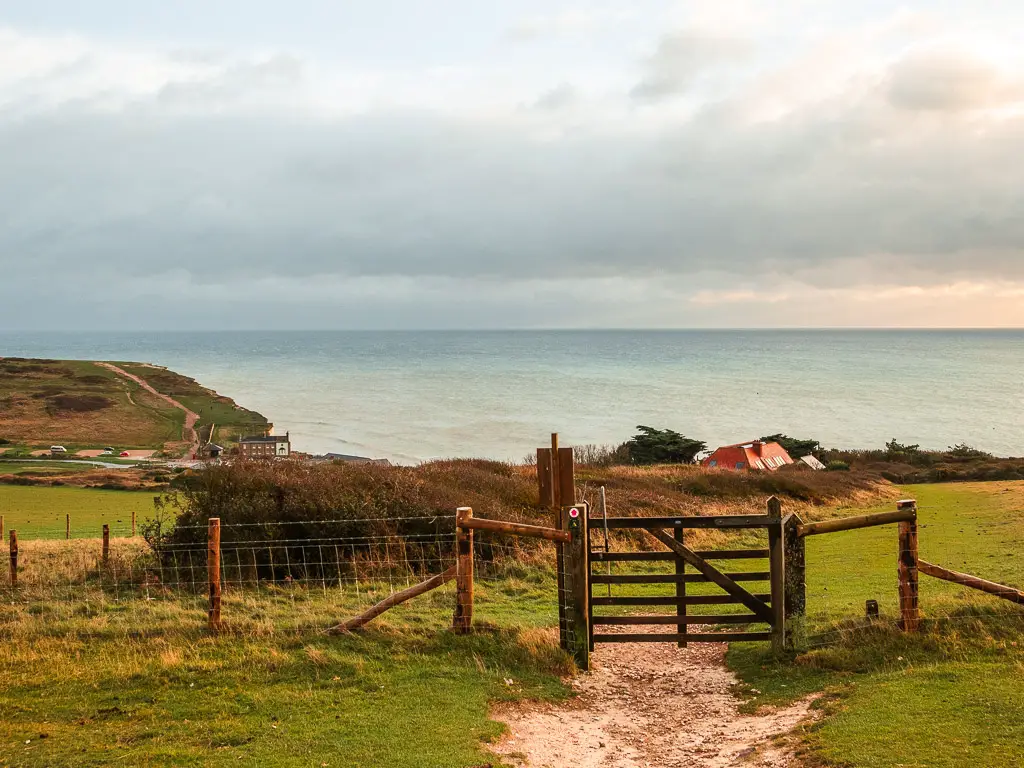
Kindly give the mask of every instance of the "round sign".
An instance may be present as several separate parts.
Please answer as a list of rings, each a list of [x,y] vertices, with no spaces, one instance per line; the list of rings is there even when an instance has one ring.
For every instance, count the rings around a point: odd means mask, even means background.
[[[571,518],[576,518],[579,516],[579,512],[578,508],[571,508],[569,513]]]

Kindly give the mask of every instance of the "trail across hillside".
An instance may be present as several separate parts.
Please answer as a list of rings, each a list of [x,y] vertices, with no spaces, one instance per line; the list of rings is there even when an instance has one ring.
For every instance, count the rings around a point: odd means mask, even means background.
[[[725,644],[695,644],[681,650],[671,644],[612,644],[599,646],[592,658],[594,669],[573,682],[579,695],[565,704],[520,704],[500,708],[493,716],[509,725],[509,734],[493,749],[515,765],[543,768],[574,766],[581,768],[723,768],[734,765],[755,768],[794,768],[798,764],[788,747],[772,741],[811,717],[811,699],[804,699],[789,707],[746,716],[738,712],[739,701],[731,690],[738,680],[724,665]]]
[[[104,362],[99,362],[96,364],[114,372],[123,377],[133,381],[150,393],[166,401],[171,405],[184,411],[185,417],[182,439],[189,443],[189,455],[198,452],[200,446],[198,434],[194,426],[199,419],[199,415],[189,409],[168,395],[159,392],[142,378],[110,363]]]

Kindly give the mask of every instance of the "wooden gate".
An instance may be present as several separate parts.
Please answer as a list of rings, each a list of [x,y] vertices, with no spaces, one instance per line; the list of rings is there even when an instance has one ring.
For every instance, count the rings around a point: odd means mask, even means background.
[[[590,649],[600,642],[677,642],[681,648],[690,642],[771,641],[777,651],[785,646],[785,562],[784,525],[778,500],[770,500],[767,515],[704,517],[588,517],[587,535],[589,560],[587,587]],[[692,550],[686,543],[686,530],[711,529],[727,532],[766,530],[767,547],[754,549]],[[625,530],[642,530],[665,546],[659,551],[607,551],[607,533]],[[668,585],[674,587],[674,594],[611,595],[615,585]],[[675,608],[674,614],[601,614],[594,611],[602,607]],[[675,632],[600,632],[604,626],[674,625]],[[725,570],[719,561],[731,564],[737,561],[767,561],[767,570]],[[741,606],[740,612],[689,613],[688,606]],[[613,563],[638,564],[632,573],[611,573]],[[711,631],[706,627],[756,625],[757,629]],[[700,594],[687,594],[687,585],[710,585],[712,589],[699,588]],[[672,564],[671,572],[655,572],[658,563]],[[761,588],[747,589],[755,583]]]

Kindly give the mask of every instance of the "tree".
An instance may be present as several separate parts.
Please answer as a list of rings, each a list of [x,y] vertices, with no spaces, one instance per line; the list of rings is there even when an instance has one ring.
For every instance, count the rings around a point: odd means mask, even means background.
[[[764,442],[777,442],[793,459],[798,459],[808,455],[811,455],[821,450],[821,446],[819,441],[811,439],[801,439],[789,437],[788,435],[779,433],[772,435],[760,438]]]
[[[638,424],[637,429],[639,433],[635,435],[627,443],[630,459],[633,464],[681,463],[692,464],[696,462],[696,457],[707,449],[706,442],[688,438],[670,429],[660,430]]]

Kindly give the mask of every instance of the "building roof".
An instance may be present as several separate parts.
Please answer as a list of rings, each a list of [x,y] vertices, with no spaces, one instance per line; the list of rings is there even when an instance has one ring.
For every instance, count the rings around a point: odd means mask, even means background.
[[[747,468],[773,471],[784,465],[794,463],[792,459],[782,446],[774,442],[766,443],[759,440],[754,440],[746,442],[722,446],[717,449],[701,463],[706,466],[719,466],[730,469],[737,468],[742,469]]]
[[[255,443],[270,443],[289,442],[289,437],[287,436],[250,436],[242,437],[239,442],[252,444]]]

